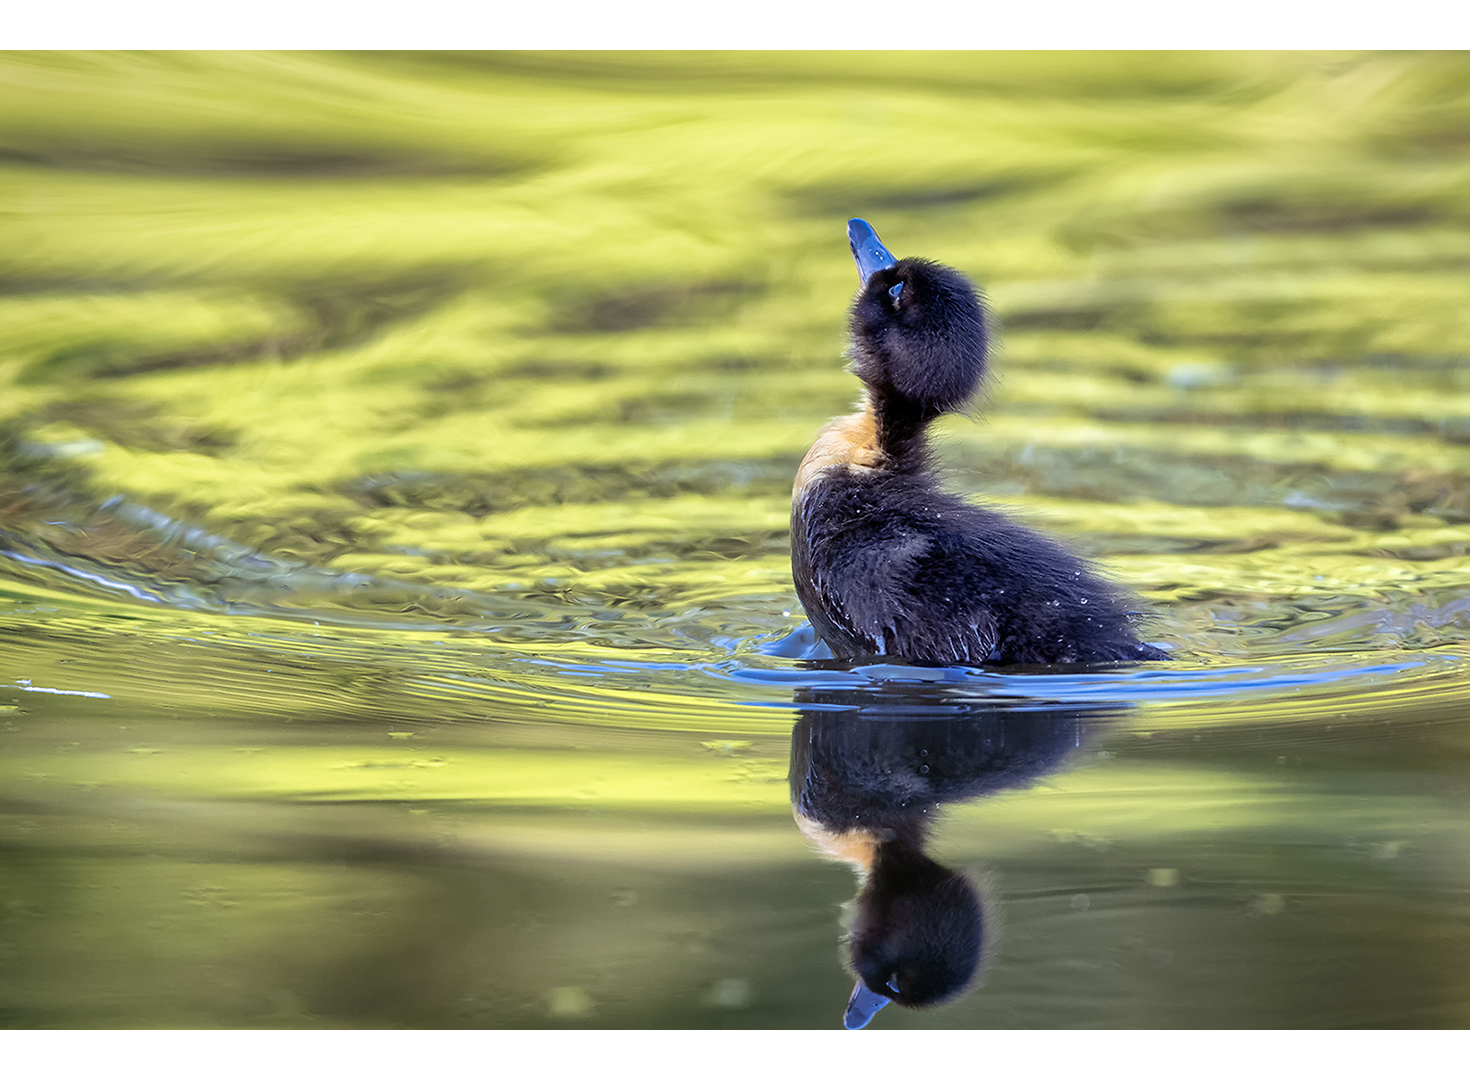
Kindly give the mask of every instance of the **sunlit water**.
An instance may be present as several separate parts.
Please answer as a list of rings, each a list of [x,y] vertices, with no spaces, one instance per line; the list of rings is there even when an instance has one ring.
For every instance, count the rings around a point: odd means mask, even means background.
[[[985,903],[986,955],[978,987],[930,1011],[882,1010],[872,1027],[1239,1026],[1462,1026],[1470,1021],[1470,568],[1469,65],[1459,57],[793,57],[5,57],[0,63],[0,1017],[11,1026],[839,1027],[852,984],[841,943],[858,882],[810,843],[793,818],[792,760],[870,730],[903,747],[956,732],[1026,750],[940,816],[928,851],[972,880]],[[842,361],[844,310],[856,281],[843,234],[851,215],[869,217],[895,252],[940,258],[983,282],[1006,334],[983,421],[945,420],[939,448],[953,488],[1000,504],[1094,556],[1151,612],[1145,635],[1175,659],[1128,669],[1020,671],[839,664],[819,658],[789,582],[790,480],[810,438],[857,393]]]

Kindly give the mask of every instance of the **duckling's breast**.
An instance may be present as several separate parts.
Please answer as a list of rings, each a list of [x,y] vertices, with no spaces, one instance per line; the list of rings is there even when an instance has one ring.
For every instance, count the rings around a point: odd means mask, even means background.
[[[884,457],[878,446],[877,419],[870,407],[862,411],[833,421],[824,427],[802,461],[797,473],[793,487],[793,499],[799,503],[806,491],[830,468],[844,465],[860,469],[878,468]]]
[[[794,815],[800,832],[810,842],[829,860],[848,864],[864,878],[871,872],[876,859],[879,837],[872,831],[860,829],[841,831],[798,813]]]

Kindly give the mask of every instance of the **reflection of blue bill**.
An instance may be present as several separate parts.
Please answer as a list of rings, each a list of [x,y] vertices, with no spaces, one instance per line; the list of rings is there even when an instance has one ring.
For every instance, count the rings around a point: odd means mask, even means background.
[[[892,1000],[869,989],[863,981],[859,978],[848,1004],[844,1019],[844,1028],[851,1030],[860,1029],[866,1026],[875,1014]]]

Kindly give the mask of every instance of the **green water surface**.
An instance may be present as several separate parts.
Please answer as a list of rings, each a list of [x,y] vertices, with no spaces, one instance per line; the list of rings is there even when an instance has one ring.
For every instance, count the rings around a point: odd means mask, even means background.
[[[1465,1026],[1470,1015],[1470,60],[1459,54],[388,54],[0,54],[0,1023],[10,1026],[838,1027],[851,985],[839,945],[853,874],[819,857],[793,824],[787,778],[794,723],[822,696],[880,693],[932,712],[936,693],[1002,711],[1084,706],[1097,711],[1064,764],[1029,785],[948,809],[931,852],[980,883],[992,929],[983,987],[934,1010],[880,1012],[873,1027]],[[937,445],[952,487],[999,504],[1096,558],[1152,612],[1146,633],[1175,659],[1124,671],[930,671],[803,660],[787,535],[791,477],[818,427],[857,399],[843,360],[845,312],[857,282],[844,234],[850,216],[868,218],[892,250],[958,266],[983,286],[1003,330],[981,419],[946,417]]]

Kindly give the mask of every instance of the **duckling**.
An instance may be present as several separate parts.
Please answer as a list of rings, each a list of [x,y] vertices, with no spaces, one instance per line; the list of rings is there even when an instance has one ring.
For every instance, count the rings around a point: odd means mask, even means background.
[[[797,594],[814,628],[838,659],[883,655],[921,663],[991,665],[1089,663],[1167,659],[1167,654],[1137,639],[1125,595],[1064,546],[987,509],[940,490],[925,436],[934,418],[965,408],[986,377],[989,326],[979,294],[964,274],[924,259],[893,257],[867,222],[852,218],[847,231],[861,283],[850,318],[852,369],[867,388],[862,410],[826,425],[800,465],[792,492],[792,563]]]

